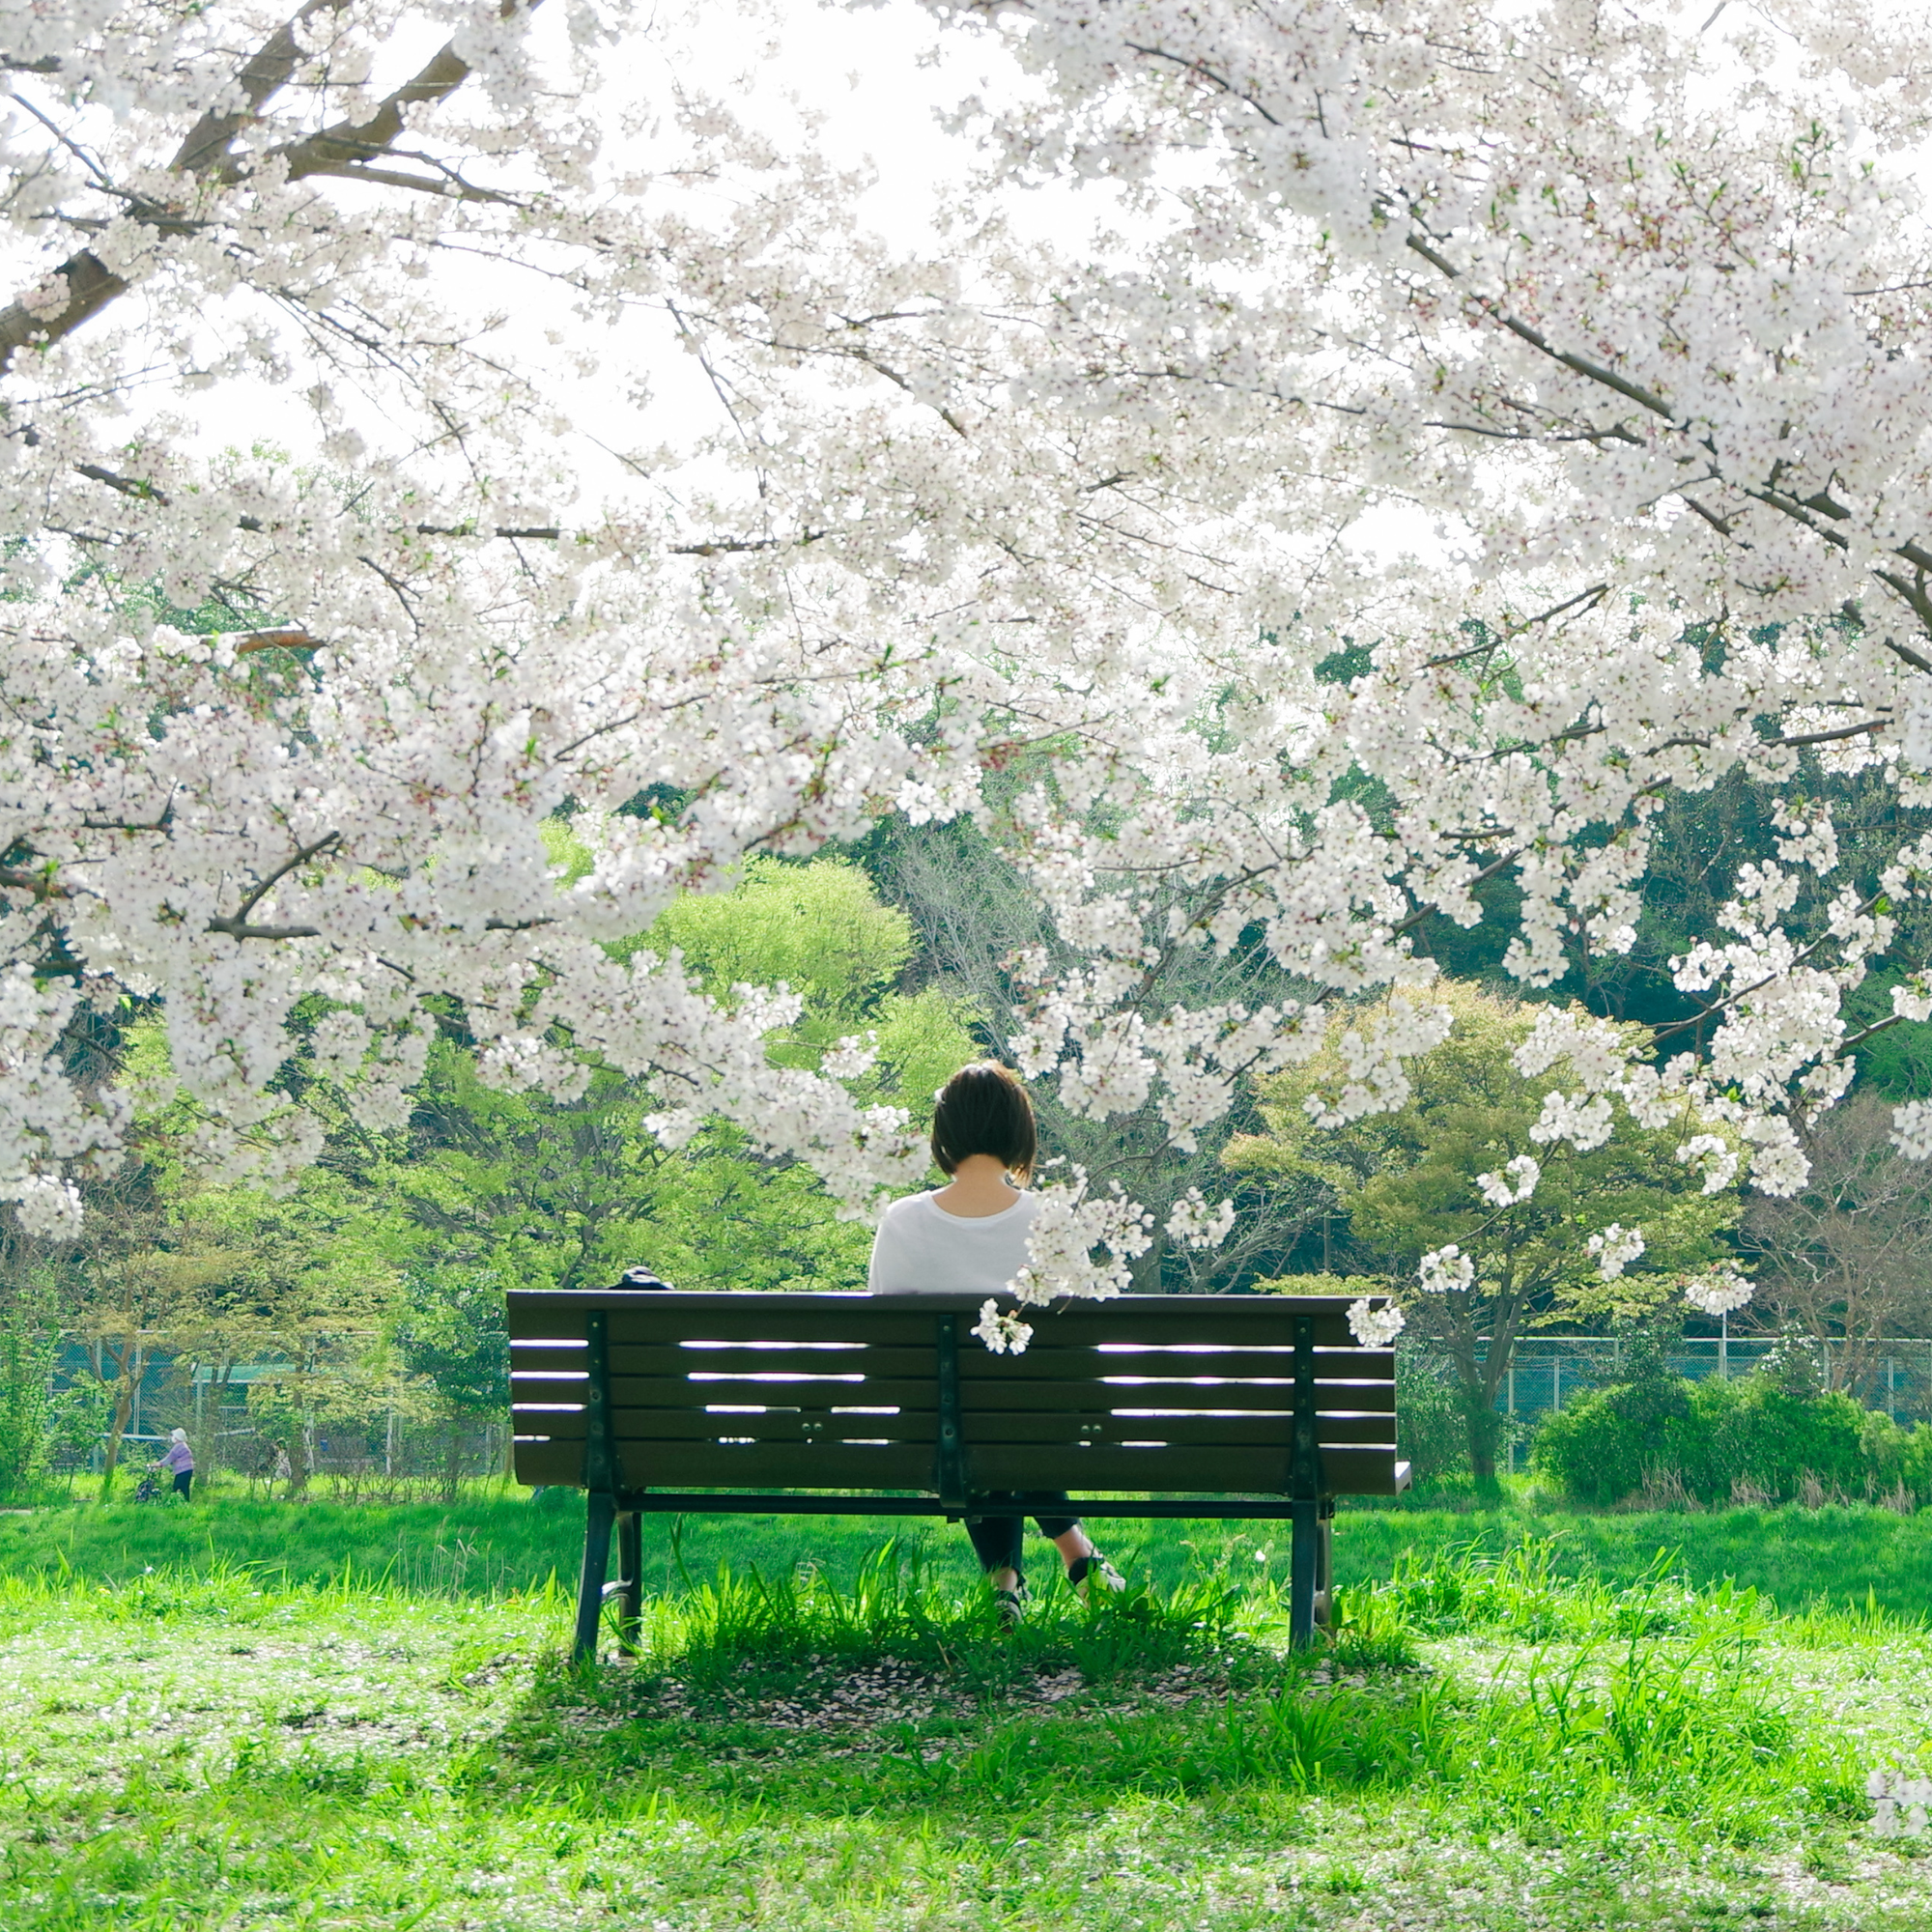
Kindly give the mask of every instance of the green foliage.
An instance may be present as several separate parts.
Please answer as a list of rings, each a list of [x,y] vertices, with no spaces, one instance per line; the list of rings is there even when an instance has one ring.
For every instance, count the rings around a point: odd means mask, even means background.
[[[737,1129],[712,1122],[676,1152],[665,1150],[647,1124],[661,1103],[654,1094],[608,1069],[596,1069],[582,1099],[563,1103],[484,1085],[464,1046],[438,1040],[407,1141],[363,1156],[373,1192],[399,1204],[414,1283],[429,1284],[440,1268],[487,1272],[501,1286],[582,1288],[609,1283],[626,1266],[644,1262],[680,1287],[775,1290],[857,1286],[863,1282],[871,1230],[839,1214],[814,1175],[798,1163],[759,1158]],[[680,899],[638,944],[676,950],[712,994],[728,1002],[736,984],[787,984],[804,1002],[798,1021],[772,1038],[769,1051],[780,1064],[815,1066],[826,1048],[852,1033],[874,1033],[878,1067],[856,1086],[860,1098],[924,1109],[934,1089],[977,1050],[958,1004],[934,988],[907,996],[892,988],[914,945],[908,921],[880,903],[860,867],[829,859],[802,866],[754,860],[734,892]],[[552,843],[564,869],[579,862],[561,829]]]
[[[1615,1589],[1557,1577],[1547,1547],[1441,1552],[1434,1590],[1421,1558],[1397,1577],[1345,1587],[1331,1643],[1284,1655],[1272,1582],[1233,1586],[1215,1564],[1126,1601],[1082,1605],[1056,1585],[1013,1636],[993,1630],[978,1577],[925,1564],[858,1522],[829,1530],[838,1554],[821,1576],[752,1542],[758,1561],[654,1578],[641,1663],[585,1673],[563,1665],[568,1592],[425,1594],[395,1571],[299,1588],[220,1562],[134,1572],[110,1590],[86,1576],[0,1577],[0,1699],[12,1734],[32,1739],[34,1778],[0,1814],[0,1914],[12,1932],[73,1932],[97,1923],[199,1924],[213,1897],[238,1925],[321,1920],[362,1926],[483,1917],[492,1924],[712,1922],[786,1932],[902,1931],[917,1923],[1183,1928],[1403,1923],[1417,1930],[1726,1922],[1765,1895],[1766,1873],[1829,1862],[1867,1814],[1844,1719],[1872,1740],[1916,1738],[1910,1694],[1925,1635],[1880,1615],[1777,1617],[1747,1590],[1691,1588],[1662,1561]],[[1833,1890],[1838,1923],[1904,1928],[1923,1916],[1923,1867],[1874,1846]],[[1794,1650],[1814,1694],[1785,1701]]]
[[[826,858],[803,866],[764,857],[748,863],[741,881],[728,894],[687,894],[664,913],[644,939],[655,951],[676,951],[715,997],[727,1000],[737,985],[786,985],[803,999],[812,1023],[850,1029],[867,1017],[910,959],[916,947],[911,923],[902,913],[882,903],[861,867]]]
[[[1410,1463],[1413,1481],[1420,1486],[1469,1470],[1469,1436],[1466,1395],[1452,1360],[1440,1352],[1421,1346],[1400,1349],[1397,1359],[1397,1438],[1399,1455]]]
[[[1680,1480],[1686,1493],[1707,1504],[1726,1504],[1735,1496],[1783,1500],[1800,1495],[1807,1477],[1828,1493],[1856,1498],[1881,1493],[1900,1482],[1920,1494],[1932,1492],[1932,1429],[1901,1430],[1841,1392],[1795,1393],[1772,1377],[1756,1375],[1743,1379],[1688,1381],[1660,1376],[1592,1391],[1545,1418],[1532,1444],[1531,1468],[1581,1503],[1607,1506],[1660,1481]]]
[[[1404,1298],[1413,1328],[1452,1361],[1462,1384],[1471,1463],[1478,1478],[1492,1474],[1498,1435],[1494,1399],[1523,1328],[1654,1309],[1669,1297],[1680,1274],[1724,1255],[1720,1235],[1738,1215],[1734,1200],[1701,1193],[1701,1178],[1675,1157],[1682,1141],[1709,1124],[1689,1114],[1662,1128],[1644,1128],[1621,1112],[1606,1141],[1589,1150],[1532,1138],[1548,1094],[1575,1090],[1576,1076],[1563,1061],[1534,1078],[1518,1071],[1513,1056],[1535,1023],[1536,1009],[1498,1000],[1473,987],[1443,981],[1430,994],[1451,1008],[1455,1027],[1445,1042],[1406,1064],[1412,1091],[1405,1105],[1328,1129],[1314,1124],[1305,1102],[1339,1093],[1349,1081],[1343,1035],[1368,1017],[1353,1013],[1335,1020],[1321,1054],[1262,1088],[1267,1131],[1231,1142],[1225,1162],[1236,1172],[1325,1187],[1348,1221],[1343,1245],[1354,1273]],[[1435,1294],[1414,1292],[1420,1257],[1453,1244],[1476,1265],[1470,1288]],[[1646,1251],[1617,1281],[1604,1281],[1589,1239],[1613,1224],[1642,1232]],[[1476,1179],[1524,1155],[1539,1163],[1541,1178],[1529,1198],[1499,1207],[1485,1198]]]
[[[494,1275],[478,1270],[443,1266],[413,1276],[408,1287],[406,1307],[393,1331],[404,1371],[428,1382],[447,1413],[499,1419],[509,1405],[509,1350],[502,1285]]]
[[[1903,839],[1915,838],[1926,819],[1922,809],[1900,810],[1894,784],[1881,768],[1846,773],[1824,770],[1807,752],[1794,773],[1763,781],[1739,767],[1706,786],[1668,788],[1648,826],[1649,861],[1638,886],[1641,902],[1633,944],[1622,953],[1584,945],[1578,932],[1560,933],[1570,968],[1541,998],[1578,1003],[1601,1016],[1657,1027],[1696,1022],[1700,996],[1675,985],[1674,963],[1717,928],[1743,865],[1776,862],[1779,834],[1774,808],[1807,798],[1830,803],[1838,837],[1841,863],[1823,878],[1799,867],[1786,928],[1801,949],[1829,929],[1833,896],[1850,885],[1861,895],[1875,890]],[[1471,928],[1434,913],[1415,931],[1416,949],[1455,978],[1478,981],[1508,998],[1520,991],[1503,961],[1523,906],[1520,881],[1506,870],[1474,889],[1484,919]],[[1932,921],[1923,902],[1894,895],[1886,908],[1898,926],[1885,963],[1845,998],[1848,1035],[1891,1014],[1889,990],[1932,954]],[[1907,1022],[1875,1035],[1857,1049],[1859,1082],[1896,1101],[1932,1094],[1932,1023]]]
[[[802,1288],[861,1285],[871,1239],[868,1227],[840,1219],[815,1176],[800,1164],[758,1159],[737,1130],[714,1122],[675,1153],[664,1149],[648,1127],[652,1097],[613,1074],[600,1071],[582,1099],[567,1104],[484,1086],[466,1052],[438,1043],[408,1143],[370,1166],[371,1192],[393,1201],[403,1218],[412,1283],[428,1284],[440,1269],[484,1271],[501,1287],[586,1288],[608,1284],[627,1265],[644,1262],[679,1287]]]
[[[57,1336],[24,1300],[15,1301],[0,1321],[0,1497],[15,1499],[31,1496],[45,1469],[54,1418],[49,1384],[57,1350]]]
[[[825,857],[803,866],[768,858],[750,861],[742,880],[728,895],[687,895],[664,913],[644,939],[657,951],[675,950],[713,996],[729,1005],[737,985],[784,986],[803,1000],[804,1011],[796,1024],[772,1041],[772,1057],[781,1064],[815,1066],[822,1052],[841,1037],[870,1031],[875,1037],[880,1076],[862,1092],[907,1106],[916,1116],[928,1107],[939,1085],[977,1054],[966,1005],[934,985],[905,994],[895,987],[917,950],[914,928],[904,913],[882,902],[865,869],[853,863]]]

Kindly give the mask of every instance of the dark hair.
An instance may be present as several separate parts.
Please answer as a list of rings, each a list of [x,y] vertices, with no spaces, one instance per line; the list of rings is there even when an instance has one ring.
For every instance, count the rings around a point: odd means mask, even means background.
[[[1007,1170],[1024,1179],[1031,1177],[1037,1155],[1037,1130],[1031,1100],[1016,1074],[997,1063],[986,1062],[968,1065],[953,1075],[937,1094],[930,1138],[932,1156],[942,1172],[952,1176],[963,1159],[976,1154],[990,1154],[1000,1159]]]

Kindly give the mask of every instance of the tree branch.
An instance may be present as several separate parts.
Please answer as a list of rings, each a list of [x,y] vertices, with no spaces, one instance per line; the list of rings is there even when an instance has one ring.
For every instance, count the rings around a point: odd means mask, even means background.
[[[241,109],[207,110],[189,131],[170,165],[173,172],[194,175],[213,169],[226,157],[235,139],[257,120],[264,103],[290,81],[302,56],[298,28],[317,12],[337,9],[345,0],[309,0],[262,45],[237,74],[234,85],[243,98]]]
[[[210,920],[205,930],[237,938],[270,936],[282,937],[316,936],[315,928],[251,928],[248,923],[249,915],[282,879],[339,841],[340,831],[330,831],[309,845],[298,847],[293,856],[272,871],[245,895],[234,915]]]
[[[344,0],[312,0],[266,41],[235,77],[245,105],[202,115],[170,163],[172,173],[232,185],[242,182],[264,157],[236,158],[230,152],[234,140],[259,118],[261,106],[291,78],[301,57],[297,29],[310,14],[342,5]],[[383,154],[404,131],[408,109],[447,99],[472,71],[448,43],[410,80],[387,96],[364,121],[340,123],[267,152],[285,163],[289,181],[334,173]],[[22,348],[58,342],[106,307],[131,285],[88,250],[81,250],[63,263],[48,279],[66,284],[65,303],[40,303],[40,313],[20,300],[0,308],[0,374]],[[180,210],[137,201],[128,212],[142,226],[160,227],[179,222]],[[517,11],[518,0],[502,0],[500,11],[505,17]]]

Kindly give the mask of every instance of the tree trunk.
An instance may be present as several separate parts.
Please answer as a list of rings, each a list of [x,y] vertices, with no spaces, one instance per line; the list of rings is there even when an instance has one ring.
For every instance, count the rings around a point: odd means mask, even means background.
[[[304,1494],[313,1464],[314,1447],[314,1430],[312,1420],[304,1414],[294,1434],[290,1456],[291,1471],[285,1500]]]
[[[1479,1489],[1492,1490],[1497,1485],[1496,1445],[1497,1426],[1492,1396],[1486,1396],[1479,1387],[1472,1389],[1465,1385],[1464,1395],[1472,1474]]]
[[[1478,1492],[1494,1494],[1497,1490],[1497,1441],[1502,1424],[1493,1405],[1512,1359],[1518,1324],[1522,1316],[1523,1296],[1514,1293],[1493,1298],[1486,1353],[1479,1362],[1476,1353],[1478,1307],[1474,1305],[1456,1311],[1448,1348],[1461,1383],[1468,1435],[1471,1470]]]
[[[125,1356],[118,1365],[114,1406],[104,1451],[99,1499],[103,1504],[111,1500],[122,1443],[132,1413],[134,1391],[140,1371],[139,1355],[137,1350],[133,1356],[136,1366],[130,1376]]]
[[[1164,1229],[1156,1227],[1147,1250],[1130,1264],[1130,1293],[1155,1294],[1164,1292],[1164,1264],[1167,1248],[1167,1236]]]

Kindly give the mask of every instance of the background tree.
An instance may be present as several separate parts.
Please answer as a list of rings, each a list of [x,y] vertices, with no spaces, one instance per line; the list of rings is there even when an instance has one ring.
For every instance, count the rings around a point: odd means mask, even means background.
[[[1755,1257],[1763,1295],[1784,1322],[1797,1325],[1816,1348],[1833,1386],[1864,1393],[1880,1371],[1885,1338],[1932,1334],[1932,1282],[1927,1273],[1928,1236],[1932,1236],[1932,1167],[1901,1158],[1891,1140],[1889,1110],[1879,1094],[1856,1095],[1821,1122],[1810,1145],[1812,1167],[1805,1187],[1788,1200],[1752,1200],[1743,1213],[1743,1240]]]
[[[1350,1030],[1338,1019],[1316,1060],[1264,1087],[1267,1132],[1235,1139],[1225,1158],[1238,1172],[1323,1187],[1344,1218],[1350,1273],[1374,1276],[1402,1302],[1418,1333],[1450,1356],[1461,1383],[1472,1468],[1479,1482],[1494,1478],[1498,1421],[1494,1402],[1525,1328],[1653,1310],[1672,1293],[1683,1271],[1723,1259],[1722,1231],[1736,1220],[1735,1151],[1695,1120],[1616,1118],[1607,1099],[1580,1119],[1570,1103],[1576,1076],[1562,1055],[1527,1073],[1522,1066],[1539,1012],[1453,982],[1433,990],[1455,1013],[1454,1032],[1408,1064],[1409,1092],[1384,1110],[1329,1129],[1315,1123],[1307,1102],[1321,1104],[1346,1081]],[[1690,1162],[1679,1152],[1701,1135],[1709,1144]]]
[[[345,1117],[328,1155],[346,1177],[399,1205],[411,1225],[410,1250],[425,1267],[483,1270],[501,1285],[578,1288],[609,1284],[627,1266],[642,1262],[681,1287],[806,1288],[863,1285],[872,1225],[847,1215],[805,1162],[766,1151],[729,1123],[694,1120],[687,1134],[665,1135],[663,1097],[611,1066],[586,1066],[582,1095],[563,1102],[485,1084],[462,1039],[438,1040],[406,1134],[365,1141]],[[647,943],[674,955],[727,1010],[752,988],[786,987],[796,1008],[766,1034],[763,1049],[773,1066],[807,1073],[836,1054],[850,1067],[850,1090],[867,1107],[902,1106],[919,1122],[943,1079],[979,1053],[962,998],[936,985],[904,992],[897,984],[916,946],[906,915],[883,904],[861,867],[826,858],[809,864],[753,863],[733,890],[680,899],[646,938],[613,945],[620,957]]]
[[[455,1500],[462,1467],[462,1432],[466,1425],[501,1422],[510,1406],[509,1352],[502,1282],[488,1273],[442,1266],[412,1278],[395,1335],[403,1370],[432,1389],[444,1437],[443,1485],[445,1499]]]
[[[1033,1091],[1045,1151],[1085,1170],[1094,1186],[1117,1181],[1153,1216],[1151,1244],[1131,1264],[1135,1292],[1220,1293],[1280,1270],[1327,1202],[1314,1185],[1298,1187],[1277,1175],[1265,1188],[1228,1169],[1221,1157],[1233,1135],[1263,1125],[1251,1087],[1242,1086],[1228,1112],[1200,1125],[1183,1148],[1154,1098],[1100,1117],[1062,1095],[1057,1083],[1039,1082]],[[1075,956],[1013,866],[979,823],[923,826],[890,821],[858,850],[882,893],[904,912],[920,941],[916,970],[934,991],[950,993],[970,1012],[994,1055],[1011,1064],[1022,1053],[1035,1004],[1033,987],[1016,968],[1045,958],[1068,966]],[[1153,1008],[1263,1007],[1309,998],[1312,987],[1284,974],[1255,934],[1227,952],[1190,947],[1164,956],[1148,998]],[[1230,1236],[1216,1246],[1172,1239],[1165,1224],[1189,1192],[1233,1199],[1236,1214]]]
[[[1024,969],[1014,1054],[1083,1120],[1154,1119],[1181,1151],[1321,1035],[1315,1005],[1190,1004],[1184,958],[1265,950],[1280,973],[1340,1000],[1406,982],[1419,927],[1510,919],[1502,969],[1530,989],[1631,945],[1662,801],[1738,772],[1775,789],[1776,860],[1737,866],[1670,977],[1693,1007],[1661,1076],[1690,1104],[1725,1109],[1767,1193],[1803,1183],[1804,1135],[1875,1037],[1932,1021],[1932,990],[1908,946],[1878,1014],[1846,1012],[1932,885],[1932,845],[1900,814],[1890,857],[1849,877],[1803,753],[1861,770],[1914,812],[1932,774],[1932,403],[1916,378],[1931,279],[1915,75],[1932,53],[1912,11],[1802,2],[1772,29],[1746,9],[1699,19],[1546,6],[1499,17],[1431,0],[1365,39],[1358,10],[1321,0],[1289,17],[1238,0],[937,9],[990,79],[911,250],[865,232],[859,176],[827,164],[779,49],[707,89],[704,41],[675,10],[511,8],[413,64],[418,16],[395,0],[270,14],[217,2],[20,11],[5,58],[23,112],[0,198],[7,466],[0,469],[0,1190],[40,1233],[67,1232],[130,1126],[126,1082],[76,1074],[65,1042],[119,998],[160,1001],[202,1169],[280,1183],[323,1153],[333,1108],[375,1135],[403,1129],[438,1036],[460,1034],[487,1085],[574,1102],[588,1065],[655,1084],[674,1148],[707,1116],[814,1172],[855,1212],[919,1175],[923,1156],[867,1096],[857,1060],[774,1061],[768,1000],[716,997],[651,948],[609,950],[759,855],[800,860],[889,817],[991,822],[1054,938]],[[645,405],[639,344],[674,338],[718,411],[685,435]],[[1020,187],[1057,194],[1077,229],[1093,181],[1108,244],[1025,242],[1002,204]],[[1415,1002],[1350,1090],[1371,1106],[1436,1030]],[[208,450],[211,412],[251,419],[274,396],[291,447]],[[1932,1154],[1932,1100],[1894,1112],[1901,1148]],[[548,832],[567,812],[590,866],[566,877]],[[303,1039],[340,1076],[304,1085],[285,1070]],[[1051,1293],[1109,1284],[1100,1242]],[[172,618],[217,603],[216,640]]]

